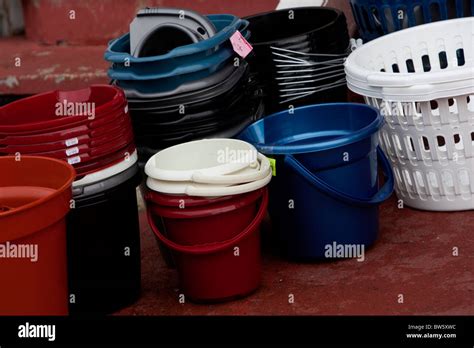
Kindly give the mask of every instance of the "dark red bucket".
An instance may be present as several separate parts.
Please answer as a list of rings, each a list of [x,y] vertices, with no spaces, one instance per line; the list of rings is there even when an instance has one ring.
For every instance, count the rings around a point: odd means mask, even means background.
[[[207,205],[200,204],[186,208],[174,207],[159,205],[148,199],[148,221],[157,238],[172,250],[179,274],[181,287],[186,297],[195,301],[222,301],[242,297],[251,293],[258,288],[261,278],[261,261],[259,228],[262,221],[265,216],[268,203],[268,194],[267,187],[253,192],[235,196],[230,199],[216,201],[211,199],[211,203]],[[155,217],[161,217],[165,230],[161,233],[155,223]]]

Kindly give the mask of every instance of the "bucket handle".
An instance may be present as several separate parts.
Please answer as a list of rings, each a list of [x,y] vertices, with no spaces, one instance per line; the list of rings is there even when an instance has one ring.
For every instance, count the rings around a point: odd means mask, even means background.
[[[234,237],[226,241],[192,246],[186,246],[175,243],[164,236],[154,224],[152,215],[150,209],[147,209],[147,217],[149,225],[158,239],[171,249],[180,252],[197,255],[215,253],[226,249],[236,244],[249,235],[255,232],[255,231],[259,226],[265,216],[268,204],[268,189],[263,190],[262,198],[258,212],[250,224],[240,233]]]
[[[323,192],[334,198],[349,204],[353,204],[361,206],[373,205],[377,205],[383,202],[389,198],[393,192],[394,186],[394,179],[392,170],[389,161],[379,146],[377,150],[378,157],[382,165],[382,169],[385,175],[386,179],[385,183],[375,195],[368,199],[362,199],[349,195],[338,190],[311,172],[293,156],[289,155],[285,157],[285,163],[294,169],[297,173],[301,175],[309,182]]]
[[[231,195],[235,195],[244,193],[254,191],[268,184],[271,180],[272,176],[272,172],[269,167],[267,170],[267,176],[258,180],[238,185],[233,185],[221,187],[217,187],[201,188],[191,184],[186,187],[186,194],[190,196],[206,196],[210,197],[214,196]]]
[[[258,153],[256,167],[258,168],[252,173],[248,173],[243,175],[233,174],[222,175],[218,176],[214,175],[210,175],[198,171],[192,174],[192,181],[197,183],[214,184],[233,184],[236,182],[242,182],[247,183],[261,179],[269,172],[270,168],[270,161],[262,154]]]

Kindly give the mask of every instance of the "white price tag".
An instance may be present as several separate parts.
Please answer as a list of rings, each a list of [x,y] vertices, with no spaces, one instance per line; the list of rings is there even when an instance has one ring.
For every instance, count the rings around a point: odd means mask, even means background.
[[[68,147],[73,146],[78,144],[78,138],[76,137],[77,138],[72,138],[65,141],[66,146]]]

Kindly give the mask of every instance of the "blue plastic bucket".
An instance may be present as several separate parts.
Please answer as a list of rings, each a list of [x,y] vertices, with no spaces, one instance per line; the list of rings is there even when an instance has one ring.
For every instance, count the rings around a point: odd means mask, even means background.
[[[389,33],[410,27],[442,20],[467,17],[474,15],[474,0],[351,0],[351,5],[354,16],[359,28],[359,33],[364,40],[368,41]]]
[[[279,235],[283,249],[290,258],[302,260],[326,258],[328,246],[340,245],[369,247],[376,241],[379,227],[378,206],[392,194],[394,184],[393,175],[388,161],[378,146],[378,132],[383,124],[383,119],[378,110],[363,104],[338,103],[331,104],[312,105],[294,109],[292,113],[286,111],[275,114],[252,124],[240,134],[239,138],[253,144],[259,151],[276,159],[276,174],[270,185],[270,215]],[[384,185],[380,189],[378,177],[379,161],[386,178]]]

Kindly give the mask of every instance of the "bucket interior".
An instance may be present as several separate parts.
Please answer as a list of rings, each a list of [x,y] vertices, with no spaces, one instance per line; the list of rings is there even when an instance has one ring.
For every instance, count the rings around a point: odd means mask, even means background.
[[[179,26],[167,25],[158,28],[146,38],[146,40],[140,50],[139,57],[149,57],[162,55],[169,52],[175,48],[195,43],[193,39],[187,31],[181,30]]]
[[[92,112],[92,104],[96,112],[98,108],[110,102],[117,94],[117,89],[106,86],[97,86],[75,91],[59,91],[47,93],[24,99],[11,103],[0,109],[0,122],[2,126],[7,126],[18,125],[20,118],[22,124],[26,124],[59,119],[56,113],[58,109],[58,103],[64,104],[64,109],[71,108],[70,103],[79,103],[83,105],[76,105],[77,109],[85,116]]]
[[[233,151],[228,157],[234,154],[249,152],[249,155],[255,155],[249,151],[253,148],[247,143],[226,139],[222,139],[214,141],[200,141],[187,143],[159,152],[156,157],[152,158],[149,163],[150,169],[163,170],[176,170],[181,171],[205,169],[225,165],[228,161],[220,160],[221,156],[224,160],[225,151]]]
[[[293,114],[288,113],[288,110],[263,119],[253,124],[249,127],[241,134],[240,138],[253,144],[264,146],[301,145],[308,145],[319,144],[322,146],[332,141],[345,138],[361,131],[370,126],[375,124],[380,117],[377,111],[372,109],[368,109],[362,105],[352,105],[334,104],[329,106],[309,107],[304,107],[295,109]]]
[[[54,191],[61,188],[72,178],[73,174],[72,169],[65,163],[55,160],[48,160],[44,158],[36,157],[30,157],[22,156],[20,161],[16,161],[14,157],[5,157],[0,159],[0,185],[3,189],[10,187],[36,187],[50,189]]]
[[[130,35],[126,34],[114,42],[109,48],[109,52],[118,53],[126,53],[130,54]],[[219,34],[223,29],[232,24],[233,18],[227,18],[218,20],[213,18],[212,15],[208,17],[217,30],[215,31]],[[193,43],[189,42],[186,46]],[[179,46],[182,47],[184,46]]]
[[[0,187],[0,213],[4,212],[8,212],[41,199],[55,192],[55,190],[50,188],[45,187],[31,186],[10,186],[8,187]]]
[[[328,25],[335,21],[339,14],[333,10],[320,8],[311,10],[304,8],[302,9],[292,9],[295,18],[290,17],[288,10],[284,10],[260,15],[248,18],[250,22],[249,29],[252,34],[251,39],[253,44],[260,44],[272,42],[315,31]]]

